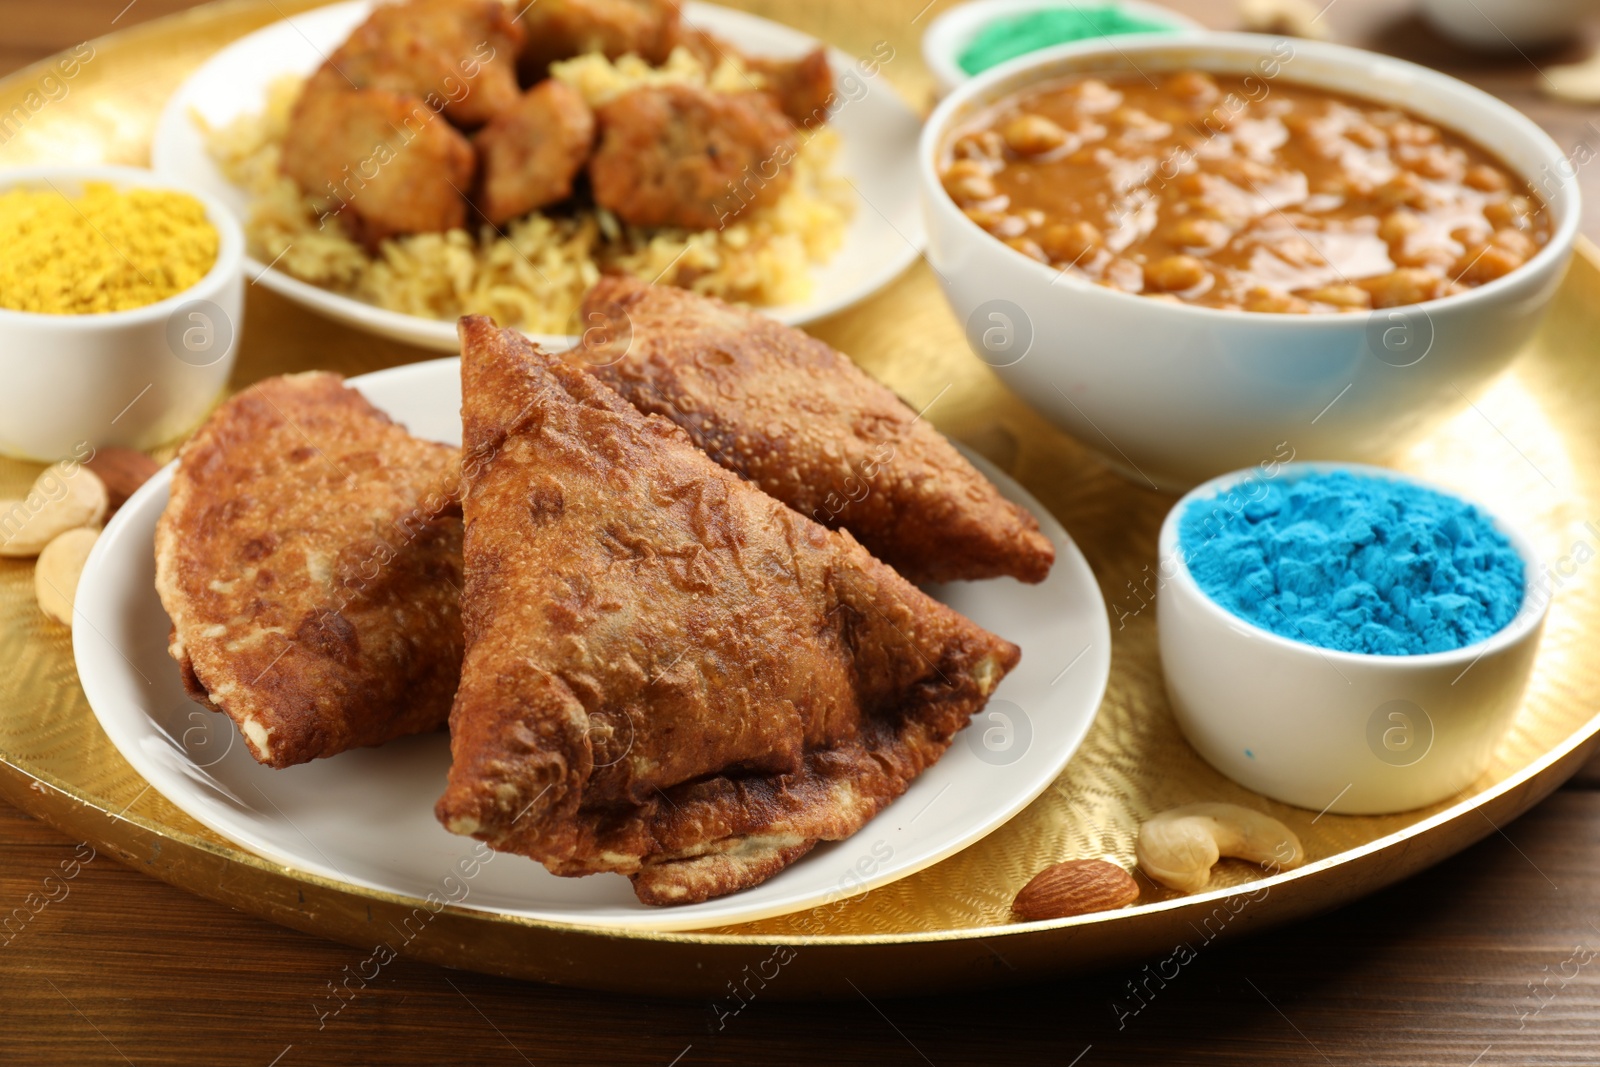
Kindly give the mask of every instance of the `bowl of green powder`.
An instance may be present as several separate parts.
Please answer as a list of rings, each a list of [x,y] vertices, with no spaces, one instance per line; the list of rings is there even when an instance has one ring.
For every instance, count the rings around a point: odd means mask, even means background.
[[[1449,490],[1391,470],[1360,465],[1274,462],[1214,479],[1189,493],[1170,512],[1161,531],[1157,614],[1163,671],[1174,714],[1188,740],[1211,765],[1255,792],[1312,810],[1351,814],[1389,813],[1417,808],[1453,797],[1484,772],[1521,703],[1555,584],[1525,535],[1483,506]]]
[[[1056,45],[1127,34],[1171,34],[1204,29],[1198,22],[1158,4],[1134,0],[1094,3],[1075,3],[1064,0],[970,0],[943,13],[931,23],[921,42],[924,57],[941,97],[966,80],[1014,58]]]

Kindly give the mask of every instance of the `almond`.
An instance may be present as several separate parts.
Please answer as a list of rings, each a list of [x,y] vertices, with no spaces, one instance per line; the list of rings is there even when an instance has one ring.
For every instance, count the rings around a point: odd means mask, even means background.
[[[1012,908],[1017,917],[1026,921],[1060,918],[1123,907],[1138,899],[1140,892],[1137,884],[1129,873],[1121,867],[1103,860],[1080,859],[1061,862],[1046,868],[1033,877],[1015,897]]]
[[[120,447],[104,447],[96,450],[94,455],[83,464],[98,476],[105,485],[109,496],[108,516],[115,513],[130,496],[160,469],[160,464],[142,452]]]

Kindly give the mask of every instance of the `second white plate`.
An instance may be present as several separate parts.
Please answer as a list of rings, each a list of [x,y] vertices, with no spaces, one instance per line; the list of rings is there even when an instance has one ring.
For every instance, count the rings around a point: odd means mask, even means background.
[[[498,854],[468,879],[460,872],[478,844],[443,830],[432,814],[451,760],[443,732],[355,751],[280,771],[255,764],[229,719],[190,702],[167,650],[168,620],[154,589],[153,529],[167,502],[171,464],[136,493],[109,523],[89,558],[76,594],[73,642],[79,677],[100,724],[135,770],[177,807],[221,835],[270,861],[348,883],[420,899],[432,894],[459,905],[499,913],[592,926],[680,930],[745,922],[824,904],[914,873],[972,844],[1010,819],[1058,777],[1092,724],[1109,676],[1111,642],[1104,602],[1088,564],[1061,526],[1016,483],[980,460],[975,460],[1007,497],[1032,510],[1057,548],[1057,562],[1045,582],[1030,586],[1008,579],[931,587],[932,595],[1022,647],[1022,661],[942,759],[852,838],[823,846],[760,886],[706,903],[666,909],[642,906],[623,877],[557,878],[524,857]],[[459,360],[438,360],[351,379],[372,402],[420,436],[454,443],[460,439]]]
[[[842,141],[835,165],[859,196],[843,247],[827,262],[812,269],[813,296],[802,303],[762,309],[784,323],[797,325],[835,313],[863,299],[889,283],[919,256],[926,236],[917,200],[916,146],[921,124],[876,67],[836,50],[830,51],[841,100],[831,121]],[[264,108],[269,85],[286,74],[311,74],[371,12],[371,0],[352,0],[296,15],[245,36],[217,53],[183,83],[164,108],[152,142],[152,165],[157,171],[178,175],[217,197],[245,223],[247,195],[228,180],[208,154],[196,114],[214,128]],[[252,279],[321,314],[369,332],[441,351],[457,350],[455,323],[388,310],[300,280],[248,256],[245,268]],[[816,39],[770,20],[709,4],[685,4],[685,21],[713,32],[754,55],[798,55],[817,46]],[[530,334],[543,344],[565,348],[569,338]]]

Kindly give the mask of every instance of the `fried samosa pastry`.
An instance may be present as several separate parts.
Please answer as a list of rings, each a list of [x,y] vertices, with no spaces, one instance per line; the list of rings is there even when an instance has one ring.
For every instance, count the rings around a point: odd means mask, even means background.
[[[769,494],[825,526],[848,529],[869,551],[914,582],[984,579],[1008,575],[1030,583],[1043,580],[1054,562],[1054,547],[1031,514],[1010,502],[943,437],[887,388],[864,373],[846,356],[817,339],[759,314],[670,286],[652,286],[630,278],[606,277],[587,294],[581,314],[588,329],[568,358],[584,365],[643,412],[664,416],[684,429],[716,461],[752,480]]]
[[[546,355],[515,333],[475,316],[462,320],[466,658],[451,721],[453,764],[436,813],[447,829],[538,860],[557,875],[627,874],[641,902],[658,905],[698,902],[760,883],[823,841],[847,838],[936,760],[1019,658],[1019,649],[923,594],[845,535],[813,523],[711,461],[672,423],[641,414],[591,374]]]
[[[264,380],[225,402],[182,448],[167,505],[156,531],[157,590],[172,621],[169,649],[194,700],[233,719],[257,762],[280,768],[444,726],[459,675],[463,641],[459,610],[462,529],[459,514],[459,450],[413,437],[332,373],[307,373]]]

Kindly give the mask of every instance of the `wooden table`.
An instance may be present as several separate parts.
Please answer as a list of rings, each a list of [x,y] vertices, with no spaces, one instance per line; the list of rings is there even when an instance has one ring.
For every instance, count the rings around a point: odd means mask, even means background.
[[[1532,813],[1425,875],[1333,915],[1238,946],[1208,949],[1164,984],[1134,966],[1079,980],[974,997],[872,1002],[858,996],[827,1005],[786,1005],[758,999],[723,1028],[706,1004],[635,1000],[541,987],[396,960],[328,1018],[327,996],[366,954],[229,911],[100,857],[18,812],[0,804],[0,902],[45,892],[59,896],[0,948],[0,1063],[273,1065],[642,1063],[677,1064],[776,1062],[886,1063],[1227,1064],[1600,1064],[1600,766],[1599,759]],[[1558,103],[1539,95],[1540,68],[1581,52],[1477,57],[1454,51],[1393,0],[1334,0],[1325,16],[1335,38],[1406,56],[1476,82],[1533,115],[1565,146],[1600,146],[1600,111]],[[0,72],[111,29],[189,6],[187,0],[0,0]],[[1589,237],[1600,240],[1600,167],[1583,169]],[[1230,2],[1188,0],[1176,5],[1221,28],[1236,22]],[[43,880],[75,860],[83,867],[60,893]],[[1112,1005],[1133,1005],[1130,986],[1139,986],[1145,1007],[1121,1018]]]

